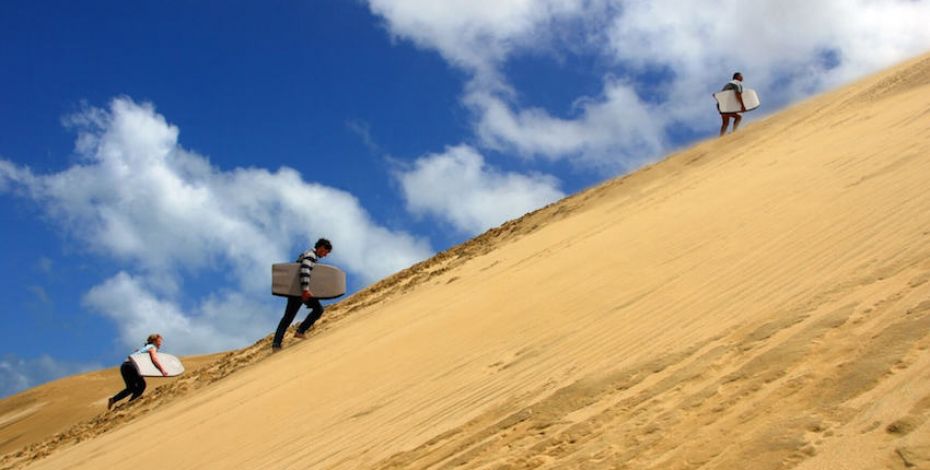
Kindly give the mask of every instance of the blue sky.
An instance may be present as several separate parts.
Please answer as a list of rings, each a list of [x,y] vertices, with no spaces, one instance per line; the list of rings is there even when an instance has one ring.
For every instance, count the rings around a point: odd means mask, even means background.
[[[518,0],[317,0],[309,2],[81,2],[13,0],[0,4],[0,211],[4,262],[1,270],[0,397],[81,370],[113,366],[151,331],[166,335],[165,350],[181,354],[204,353],[244,346],[273,331],[284,302],[267,294],[269,263],[288,260],[321,235],[331,238],[336,249],[328,261],[347,270],[352,291],[533,209],[654,160],[679,147],[714,135],[719,125],[710,95],[740,69],[764,103],[754,118],[927,50],[930,40],[923,19],[930,17],[929,1],[704,1]]]

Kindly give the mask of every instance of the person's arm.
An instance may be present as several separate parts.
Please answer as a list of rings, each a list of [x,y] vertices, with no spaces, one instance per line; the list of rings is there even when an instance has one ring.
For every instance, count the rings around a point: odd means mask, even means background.
[[[743,87],[741,83],[739,83],[737,87],[734,89],[735,95],[741,107],[741,112],[745,112],[746,110],[742,97]]]
[[[168,373],[160,363],[157,357],[156,350],[153,348],[148,351],[152,362],[161,372],[164,376],[168,376]]]
[[[301,261],[300,274],[300,279],[302,290],[302,300],[305,301],[309,300],[313,295],[310,289],[310,280],[311,274],[314,264],[313,258],[309,256],[304,256]]]

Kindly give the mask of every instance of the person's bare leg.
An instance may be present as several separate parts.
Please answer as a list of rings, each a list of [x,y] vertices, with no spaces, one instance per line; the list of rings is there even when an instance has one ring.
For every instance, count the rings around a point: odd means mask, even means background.
[[[741,115],[737,114],[734,119],[733,128],[733,132],[735,132],[738,130],[742,117]]]
[[[721,137],[725,134],[727,129],[729,125],[729,115],[723,115],[722,113],[721,117],[722,119],[722,123],[720,131],[720,135]]]

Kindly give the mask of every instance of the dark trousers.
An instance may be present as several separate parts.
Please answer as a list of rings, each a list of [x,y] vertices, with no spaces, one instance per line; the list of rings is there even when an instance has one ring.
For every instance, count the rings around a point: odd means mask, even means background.
[[[284,335],[287,329],[293,321],[303,302],[301,297],[289,296],[284,314],[278,325],[273,341],[273,346],[280,347],[282,343]],[[305,303],[309,310],[307,317],[298,327],[297,332],[301,334],[305,332],[322,316],[324,309],[317,298],[311,298]]]
[[[142,395],[146,387],[146,383],[144,379],[139,373],[133,364],[127,361],[122,364],[120,368],[121,374],[126,386],[124,390],[121,391],[111,398],[114,403],[130,395],[131,395],[130,401],[136,400]]]

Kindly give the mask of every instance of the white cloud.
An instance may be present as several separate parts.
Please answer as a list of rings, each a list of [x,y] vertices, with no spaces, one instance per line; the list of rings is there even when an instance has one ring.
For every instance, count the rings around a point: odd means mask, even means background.
[[[930,29],[925,26],[930,14],[930,2],[923,0],[826,0],[815,2],[796,0],[701,0],[689,2],[670,0],[590,1],[502,0],[489,1],[369,0],[371,11],[382,16],[394,36],[408,39],[421,47],[435,49],[452,64],[471,73],[472,79],[465,89],[463,101],[473,111],[476,132],[483,145],[525,156],[571,159],[584,166],[625,168],[665,152],[671,144],[669,133],[687,128],[712,134],[719,124],[710,94],[724,84],[735,70],[743,71],[748,86],[757,89],[769,110],[878,70],[930,49]],[[557,117],[538,107],[518,105],[520,95],[502,74],[508,59],[528,52],[545,61],[544,54],[557,61],[560,54],[579,53],[594,55],[615,65],[603,78],[601,97],[579,97],[581,104]],[[631,92],[630,83],[637,83],[638,95]]]
[[[10,355],[5,355],[0,360],[0,399],[27,389],[64,376],[81,373],[86,371],[99,369],[103,366],[95,364],[83,364],[59,361],[46,355],[31,359],[26,359]]]
[[[476,234],[549,203],[562,198],[564,194],[558,190],[558,181],[550,176],[538,175],[525,175],[502,172],[486,165],[482,156],[470,147],[461,145],[447,149],[445,153],[428,155],[417,160],[409,171],[396,172],[396,176],[401,185],[409,211],[422,215],[430,215],[448,222],[461,231],[472,234]]]
[[[113,100],[108,110],[89,109],[67,121],[79,131],[76,148],[81,162],[56,174],[37,175],[6,160],[0,160],[0,189],[13,190],[42,204],[52,222],[99,253],[123,263],[127,270],[94,289],[87,301],[119,322],[125,344],[136,344],[140,330],[177,331],[178,343],[185,345],[185,352],[204,352],[243,344],[269,329],[268,317],[279,314],[268,293],[271,262],[290,261],[296,255],[288,250],[296,244],[311,245],[320,235],[330,238],[334,245],[333,262],[368,283],[427,257],[432,252],[425,240],[377,225],[352,194],[305,180],[289,167],[273,171],[257,168],[239,168],[222,172],[205,158],[178,145],[179,130],[154,111],[153,106],[121,98]],[[179,285],[185,274],[206,272],[215,277],[217,297],[197,300],[199,313],[192,315],[178,307]],[[198,319],[218,310],[224,306],[223,327],[212,327]],[[264,319],[263,330],[237,313],[247,307],[252,311],[250,318]],[[249,299],[262,299],[264,310]],[[143,294],[138,297],[118,297],[130,293]],[[240,298],[230,292],[244,293]]]
[[[640,100],[631,86],[623,83],[609,82],[600,100],[587,98],[577,100],[575,107],[579,116],[574,119],[557,118],[538,108],[532,108],[515,111],[502,99],[490,93],[474,93],[467,98],[467,103],[477,114],[476,132],[486,146],[502,151],[509,151],[524,156],[540,156],[552,161],[571,156],[577,156],[578,160],[594,167],[602,166],[614,171],[618,165],[627,167],[640,164],[664,150],[663,120],[650,106]]]
[[[494,74],[496,66],[514,50],[529,47],[537,47],[551,37],[547,28],[560,18],[572,18],[585,6],[595,2],[580,0],[456,0],[436,1],[432,0],[368,0],[371,12],[384,18],[390,31],[396,36],[410,39],[420,47],[438,50],[450,63],[484,73]]]
[[[930,31],[922,20],[930,17],[930,2],[894,0],[826,0],[817,2],[757,0],[753,1],[681,2],[658,0],[628,2],[620,15],[615,18],[608,34],[609,53],[617,60],[636,69],[666,67],[675,73],[665,88],[669,97],[662,110],[663,114],[693,126],[705,119],[708,97],[695,91],[721,86],[734,71],[741,70],[746,77],[747,84],[759,90],[765,100],[782,104],[843,83],[925,51],[930,45]]]
[[[191,311],[185,311],[174,302],[157,297],[150,289],[146,288],[146,282],[123,271],[92,289],[84,298],[85,304],[113,319],[119,327],[124,346],[128,348],[141,345],[150,333],[161,333],[165,339],[164,350],[179,354],[189,354],[232,349],[254,341],[277,324],[273,321],[282,312],[272,309],[263,302],[264,297],[243,294],[230,289],[222,289],[201,299]]]

